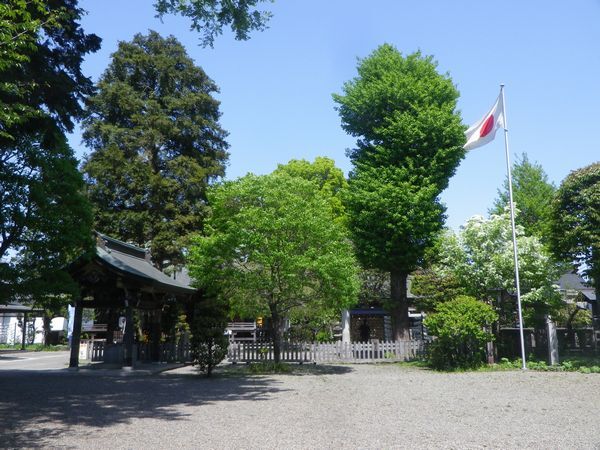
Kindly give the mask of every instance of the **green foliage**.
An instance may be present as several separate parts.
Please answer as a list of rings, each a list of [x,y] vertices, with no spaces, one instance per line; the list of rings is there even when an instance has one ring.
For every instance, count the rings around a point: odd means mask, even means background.
[[[389,273],[373,269],[362,269],[359,275],[361,283],[361,289],[359,295],[359,300],[361,305],[366,305],[380,306],[389,300],[390,296],[390,278]]]
[[[81,103],[93,90],[92,82],[81,73],[81,64],[85,55],[98,49],[100,40],[97,36],[84,34],[78,23],[83,13],[75,0],[38,1],[9,0],[0,6],[0,303],[11,297],[55,311],[65,305],[63,293],[75,295],[78,287],[62,269],[71,261],[92,248],[90,207],[81,192],[83,185],[72,150],[68,146],[63,131],[73,131],[73,120],[81,116]]]
[[[431,335],[436,336],[435,340],[430,344],[428,357],[431,365],[436,369],[445,370],[460,368],[474,368],[485,362],[485,351],[486,343],[493,340],[493,335],[484,329],[499,318],[492,307],[471,297],[465,296],[460,296],[452,300],[437,305],[436,312],[425,318],[425,324]]]
[[[466,294],[466,288],[460,283],[455,275],[446,271],[441,271],[434,269],[420,270],[412,276],[411,292],[416,295],[415,304],[417,310],[427,312],[435,310],[436,306],[441,303]]]
[[[424,253],[443,226],[445,208],[438,199],[464,154],[464,128],[456,108],[458,92],[447,75],[439,75],[433,57],[424,57],[418,52],[404,57],[392,45],[381,46],[368,57],[358,62],[358,77],[344,84],[343,95],[334,95],[345,131],[358,138],[357,147],[348,154],[355,167],[350,176],[348,193],[346,197],[350,227],[358,258],[366,268],[375,268],[390,272],[395,337],[400,338],[408,329],[406,286],[406,277],[422,263]]]
[[[342,202],[343,195],[348,186],[348,184],[341,169],[337,168],[333,160],[326,157],[316,157],[314,163],[304,160],[292,160],[284,165],[280,163],[274,173],[279,174],[286,174],[293,177],[299,177],[315,183],[323,195],[330,199],[332,212],[336,220],[345,223],[346,217],[345,208]]]
[[[219,125],[219,102],[211,96],[219,90],[213,81],[187,55],[182,45],[173,37],[163,38],[154,31],[145,36],[137,34],[131,42],[121,42],[98,86],[98,93],[89,99],[88,116],[84,122],[84,140],[94,151],[88,156],[83,167],[87,179],[89,196],[95,206],[96,228],[106,233],[137,245],[151,247],[153,261],[161,268],[169,264],[178,265],[183,263],[183,249],[191,232],[200,230],[206,213],[205,191],[208,184],[223,175],[228,156],[225,138],[227,134]]]
[[[237,40],[248,40],[250,31],[255,30],[261,31],[265,29],[268,21],[271,17],[271,12],[257,10],[257,5],[268,0],[246,0],[233,2],[228,0],[155,0],[154,5],[160,17],[168,13],[177,13],[192,20],[191,29],[202,33],[201,45],[212,47],[216,37],[222,34],[223,27],[229,25],[234,33]]]
[[[71,150],[63,139],[59,145],[55,144],[56,138],[46,142],[43,136],[19,137],[12,146],[0,147],[0,248],[0,302],[18,294],[25,302],[46,306],[55,303],[56,296],[63,293],[75,295],[78,287],[63,269],[77,257],[92,250],[91,228],[92,218],[90,206],[82,192],[83,180],[77,169],[77,163]]]
[[[292,311],[289,317],[290,321],[290,328],[286,334],[286,338],[293,342],[329,342],[333,340],[333,328],[339,323],[340,317],[340,313],[339,308],[324,306],[323,307],[313,309],[307,308]]]
[[[193,364],[198,366],[199,370],[210,377],[214,369],[226,356],[229,342],[227,336],[224,335],[227,324],[227,312],[226,305],[215,300],[207,299],[196,305],[192,325],[192,331],[191,346],[192,350]]]
[[[439,264],[433,268],[442,277],[451,276],[464,288],[467,294],[482,300],[495,300],[498,290],[514,293],[514,260],[512,242],[512,233],[509,212],[498,215],[492,215],[488,220],[478,215],[470,218],[457,236],[450,232],[443,236],[439,248]],[[526,323],[540,327],[544,314],[554,314],[562,303],[557,287],[553,284],[563,272],[563,268],[557,264],[537,237],[525,235],[522,226],[517,228],[517,242],[519,261],[520,283]],[[508,317],[502,319],[513,325],[515,308],[510,304],[511,312]]]
[[[292,368],[289,364],[280,362],[276,362],[268,361],[269,362],[253,363],[248,366],[248,371],[252,374],[258,375],[267,374],[286,374],[292,372]]]
[[[582,270],[593,282],[596,288],[596,297],[600,298],[600,161],[581,169],[571,172],[560,185],[552,205],[552,226],[551,245],[555,254],[561,259],[575,261]]]
[[[528,370],[541,371],[564,372],[578,372],[587,374],[594,373],[600,373],[600,362],[597,357],[587,358],[571,358],[561,361],[559,365],[550,366],[544,361],[528,360],[526,365]],[[499,363],[491,367],[492,369],[511,370],[521,369],[522,365],[521,359],[517,359],[512,361],[503,357]]]
[[[96,35],[86,35],[80,27],[79,22],[83,13],[75,0],[31,1],[9,0],[0,5],[0,145],[4,145],[4,139],[11,141],[17,134],[26,133],[57,127],[62,130],[73,131],[73,118],[79,118],[82,112],[81,103],[93,90],[92,82],[81,72],[81,65],[85,54],[99,50],[100,40]]]
[[[397,269],[408,274],[423,263],[423,256],[426,249],[433,244],[437,232],[442,228],[445,208],[439,203],[437,190],[434,185],[417,186],[401,177],[402,170],[394,167],[382,167],[378,169],[361,169],[356,171],[350,179],[350,186],[346,199],[349,212],[349,223],[358,256],[365,267],[378,269],[391,272]]]
[[[549,238],[552,205],[552,201],[556,188],[548,179],[547,175],[540,164],[530,162],[527,156],[524,152],[519,160],[515,162],[512,169],[513,189],[513,199],[520,211],[517,223],[522,226],[526,235],[538,237],[542,242],[547,243]],[[509,193],[508,180],[505,180],[502,190],[498,190],[498,197],[489,213],[498,215],[503,213],[509,204]]]
[[[189,262],[190,274],[198,281],[198,286],[229,304],[233,314],[243,317],[270,317],[272,322],[276,357],[281,340],[283,319],[288,316],[300,317],[305,313],[334,308],[338,311],[354,303],[358,292],[357,265],[343,227],[332,220],[331,204],[319,191],[314,183],[295,177],[279,174],[264,176],[248,175],[236,181],[223,183],[208,192],[213,215],[207,220],[206,236],[199,236],[190,250]]]
[[[391,45],[385,44],[376,49],[370,56],[359,61],[357,77],[343,85],[344,95],[334,94],[344,130],[353,136],[358,137],[357,148],[350,152],[350,156],[357,169],[366,166],[375,168],[391,166],[403,169],[402,178],[416,185],[435,185],[440,192],[445,188],[463,156],[464,128],[456,108],[459,94],[448,75],[442,75],[437,72],[437,64],[431,56],[424,56],[419,52],[404,56]]]
[[[70,349],[67,345],[55,345],[33,344],[26,344],[25,350],[28,351],[42,352],[47,352],[66,351]],[[9,344],[0,344],[0,350],[21,350],[21,344],[17,344],[13,345]]]

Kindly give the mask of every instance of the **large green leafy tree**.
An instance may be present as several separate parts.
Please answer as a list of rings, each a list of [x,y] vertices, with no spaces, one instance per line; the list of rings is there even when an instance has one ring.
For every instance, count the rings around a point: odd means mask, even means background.
[[[82,182],[72,150],[68,147],[64,132],[73,130],[73,124],[82,114],[81,101],[94,90],[91,81],[82,74],[81,64],[85,55],[98,49],[100,40],[97,36],[85,34],[78,25],[82,14],[75,0],[31,1],[10,0],[0,6],[0,301],[19,298],[34,302],[53,312],[64,306],[65,297],[57,294],[76,292],[76,286],[62,270],[68,262],[91,248],[91,214],[89,205],[82,194]]]
[[[213,47],[214,40],[217,36],[222,34],[223,27],[229,25],[234,33],[237,40],[248,40],[251,30],[264,30],[271,16],[270,12],[258,9],[258,5],[268,0],[244,0],[240,1],[222,0],[156,0],[154,4],[160,18],[167,13],[175,13],[191,19],[191,29],[202,33],[201,45]]]
[[[357,147],[348,153],[355,167],[350,175],[347,203],[350,227],[358,256],[364,266],[390,272],[391,290],[391,305],[395,339],[407,337],[409,328],[406,277],[422,263],[425,250],[432,245],[435,236],[443,226],[445,208],[438,199],[463,156],[464,130],[456,105],[459,94],[448,75],[438,74],[434,58],[416,53],[405,56],[386,43],[358,63],[358,76],[344,85],[342,95],[334,95],[345,131],[358,138]]]
[[[180,265],[183,261],[182,249],[190,232],[201,229],[206,210],[205,191],[208,185],[223,174],[228,156],[225,132],[219,124],[219,103],[212,95],[219,91],[214,82],[188,56],[183,46],[173,37],[164,38],[151,31],[147,36],[136,35],[132,42],[121,42],[109,66],[98,83],[98,92],[88,102],[88,116],[84,122],[84,141],[94,151],[86,158],[83,168],[88,185],[89,196],[94,205],[96,227],[106,233],[142,246],[150,245],[154,263],[161,268],[168,264]]]
[[[342,226],[332,220],[331,204],[314,183],[282,174],[273,174],[264,176],[249,175],[234,182],[228,182],[210,191],[209,198],[213,211],[207,223],[206,236],[198,238],[190,252],[190,273],[207,292],[228,302],[233,314],[245,317],[268,316],[272,324],[275,359],[279,362],[284,321],[285,317],[313,314],[314,310],[335,308],[339,311],[355,302],[358,290],[357,267],[351,245]]]
[[[274,174],[286,174],[293,177],[298,177],[314,183],[318,188],[321,194],[327,198],[331,207],[332,219],[342,225],[346,225],[347,217],[342,200],[343,195],[348,186],[347,181],[342,170],[335,166],[334,160],[326,157],[316,157],[313,162],[305,160],[292,160],[285,164],[279,164]],[[291,325],[290,334],[294,339],[305,341],[329,340],[333,338],[332,330],[339,321],[339,309],[335,307],[303,310],[298,314],[290,316]]]
[[[541,165],[535,162],[531,163],[526,154],[522,154],[521,158],[515,162],[512,169],[513,189],[513,199],[520,212],[518,216],[518,224],[522,225],[526,234],[536,236],[546,243],[549,239],[551,219],[552,201],[556,188],[548,179],[547,175]],[[490,211],[491,214],[502,214],[509,203],[509,197],[508,180],[505,180],[503,187],[498,193],[498,197]]]
[[[552,205],[551,245],[556,255],[561,259],[574,261],[593,283],[596,291],[596,298],[600,299],[600,161],[585,167],[571,172],[562,182],[557,192]],[[595,327],[599,327],[600,313],[597,303],[594,311]]]

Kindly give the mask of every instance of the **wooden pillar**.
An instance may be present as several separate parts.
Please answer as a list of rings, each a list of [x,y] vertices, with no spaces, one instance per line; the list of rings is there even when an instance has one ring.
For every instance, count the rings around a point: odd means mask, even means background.
[[[22,325],[22,344],[21,349],[25,351],[26,346],[27,328],[27,322],[28,316],[27,312],[24,312],[23,320]]]
[[[125,358],[125,367],[133,367],[133,355],[134,333],[133,309],[131,303],[132,299],[127,292],[125,298],[125,315],[126,319],[124,336]]]
[[[71,338],[70,360],[69,367],[72,368],[77,368],[79,363],[79,355],[81,334],[82,322],[83,305],[81,301],[76,301],[75,306],[73,328]]]
[[[162,332],[161,325],[161,310],[155,310],[152,315],[152,319],[150,333],[150,353],[152,361],[160,361],[161,354],[160,349],[161,342],[160,341]]]

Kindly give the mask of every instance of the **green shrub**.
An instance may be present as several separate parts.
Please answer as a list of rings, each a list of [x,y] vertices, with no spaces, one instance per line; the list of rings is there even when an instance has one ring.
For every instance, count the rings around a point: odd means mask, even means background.
[[[214,368],[226,357],[229,342],[227,336],[225,336],[225,329],[227,325],[227,318],[225,306],[215,300],[203,300],[195,308],[192,326],[191,348],[194,365],[198,366],[199,371],[210,377]]]
[[[496,321],[498,317],[495,311],[490,306],[471,297],[465,296],[460,296],[452,300],[437,305],[436,311],[425,319],[425,324],[431,335],[436,337],[429,347],[428,360],[432,367],[441,370],[450,370],[460,368],[474,368],[484,363],[486,355],[485,351],[486,343],[493,340],[493,335],[484,329],[486,325]]]

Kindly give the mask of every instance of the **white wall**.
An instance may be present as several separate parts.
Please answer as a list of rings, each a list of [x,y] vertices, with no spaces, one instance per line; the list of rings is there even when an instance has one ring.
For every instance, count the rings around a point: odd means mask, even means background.
[[[19,345],[22,341],[22,329],[19,325],[19,319],[13,314],[0,314],[0,344]],[[32,323],[35,331],[34,343],[43,343],[43,319],[39,317],[34,319],[29,317],[28,322],[28,327],[31,327]],[[60,317],[52,319],[51,324],[51,330],[54,331],[66,330],[67,322],[65,318]],[[28,344],[30,341],[31,337],[29,337]]]

